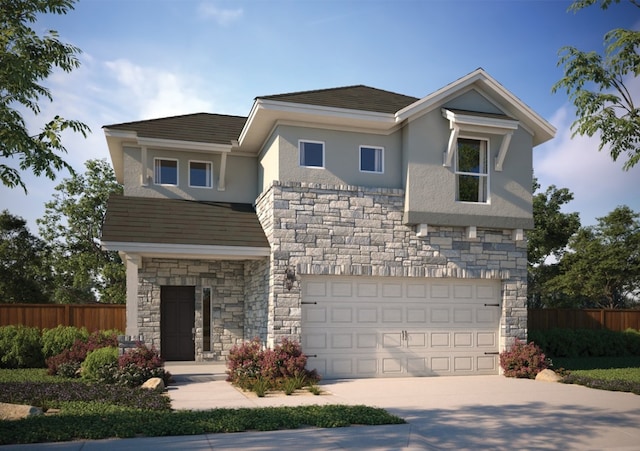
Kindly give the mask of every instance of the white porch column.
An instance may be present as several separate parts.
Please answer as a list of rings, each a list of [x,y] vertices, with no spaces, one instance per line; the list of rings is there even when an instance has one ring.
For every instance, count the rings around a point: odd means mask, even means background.
[[[124,254],[123,260],[125,261],[126,269],[126,327],[125,334],[135,337],[138,337],[139,333],[138,324],[138,269],[141,262],[141,257],[136,254]]]

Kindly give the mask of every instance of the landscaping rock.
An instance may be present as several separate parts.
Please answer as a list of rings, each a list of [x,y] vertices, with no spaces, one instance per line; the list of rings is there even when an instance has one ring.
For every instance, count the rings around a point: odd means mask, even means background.
[[[42,415],[43,413],[42,409],[33,406],[5,403],[0,403],[0,420],[17,420],[22,419],[33,416]]]
[[[155,377],[146,381],[142,386],[142,388],[153,390],[161,391],[165,389],[165,387],[164,383],[162,379],[157,377]]]
[[[548,369],[544,369],[546,370],[543,370],[537,374],[535,380],[538,381],[553,382],[557,382],[561,381],[562,377],[557,374],[552,370]]]

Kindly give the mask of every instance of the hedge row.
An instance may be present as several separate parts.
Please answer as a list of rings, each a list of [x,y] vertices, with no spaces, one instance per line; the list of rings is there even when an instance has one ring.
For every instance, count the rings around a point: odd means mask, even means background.
[[[71,326],[59,326],[55,328],[42,330],[38,328],[19,325],[0,326],[0,368],[44,368],[45,360],[59,354],[64,350],[72,347],[76,340],[86,340],[89,336],[89,332],[84,328],[79,328]],[[102,332],[107,336],[121,334],[120,331],[111,330]]]
[[[640,356],[640,331],[629,329],[622,331],[579,329],[575,330],[569,329],[551,329],[549,330],[535,330],[529,331],[529,341],[533,341],[537,345],[549,356],[554,357],[606,357],[629,356]]]

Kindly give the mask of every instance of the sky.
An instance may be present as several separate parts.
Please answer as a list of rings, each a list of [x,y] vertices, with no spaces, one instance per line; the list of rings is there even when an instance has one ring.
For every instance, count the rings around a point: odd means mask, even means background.
[[[42,114],[35,118],[24,116],[33,131],[57,114],[86,123],[93,132],[85,139],[79,134],[64,133],[63,142],[69,153],[64,158],[81,174],[88,159],[110,159],[102,126],[118,123],[201,112],[247,116],[256,96],[360,84],[421,98],[481,67],[558,130],[554,140],[534,148],[534,172],[544,190],[551,185],[571,190],[575,198],[563,210],[580,213],[582,226],[595,225],[597,220],[624,203],[640,214],[640,164],[625,173],[621,160],[613,163],[607,151],[598,152],[598,138],[572,137],[573,108],[565,92],[552,93],[552,86],[564,75],[558,63],[560,49],[565,46],[603,52],[603,34],[614,28],[640,29],[640,10],[627,2],[611,6],[606,12],[596,6],[568,13],[569,1],[555,0],[249,0],[239,1],[185,0],[80,0],[67,15],[44,15],[32,26],[38,31],[57,30],[62,40],[81,49],[81,66],[70,73],[57,71],[45,82],[55,101],[41,101]],[[29,193],[0,186],[0,208],[27,220],[31,233],[38,234],[36,219],[44,216],[44,204],[53,198],[55,187],[70,174],[61,170],[56,181],[22,173]],[[636,103],[640,103],[640,83],[637,78],[626,80]]]

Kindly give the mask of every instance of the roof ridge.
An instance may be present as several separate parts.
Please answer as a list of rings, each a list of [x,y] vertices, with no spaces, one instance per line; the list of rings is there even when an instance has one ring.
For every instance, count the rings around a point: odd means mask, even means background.
[[[403,96],[418,99],[418,98],[404,94],[395,92],[366,85],[362,84],[357,84],[355,85],[350,85],[328,88],[315,89],[290,92],[277,94],[258,96],[254,99],[275,98],[289,96],[293,96],[303,94],[321,93],[326,92],[358,88],[363,88],[370,89],[391,94]]]
[[[194,117],[204,115],[209,116],[226,117],[242,119],[247,119],[247,116],[225,114],[217,113],[199,112],[197,113],[181,114],[177,115],[153,118],[127,122],[111,124],[112,125],[105,125],[101,128],[107,128],[126,125],[130,125],[160,121],[182,118]]]

